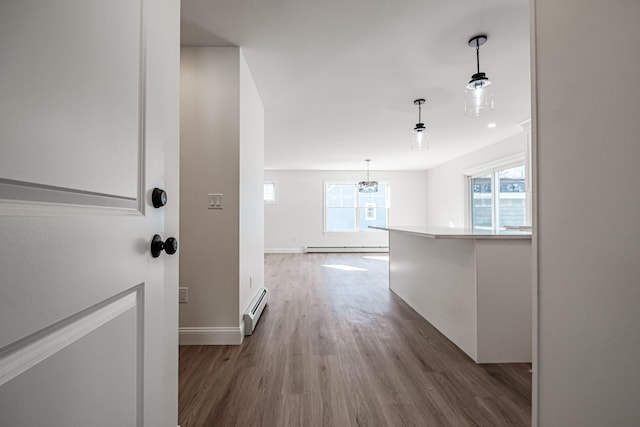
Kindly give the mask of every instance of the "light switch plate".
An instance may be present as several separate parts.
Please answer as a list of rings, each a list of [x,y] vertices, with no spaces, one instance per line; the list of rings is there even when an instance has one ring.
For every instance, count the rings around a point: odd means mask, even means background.
[[[208,196],[208,208],[211,209],[223,209],[223,194],[221,193],[209,193]]]
[[[188,287],[179,287],[179,303],[187,303],[188,301]]]

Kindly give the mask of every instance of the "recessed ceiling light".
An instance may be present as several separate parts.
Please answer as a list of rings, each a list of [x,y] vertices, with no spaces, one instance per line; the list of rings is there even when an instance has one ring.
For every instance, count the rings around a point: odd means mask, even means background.
[[[488,128],[495,128],[497,126],[496,123],[489,123],[488,126]]]

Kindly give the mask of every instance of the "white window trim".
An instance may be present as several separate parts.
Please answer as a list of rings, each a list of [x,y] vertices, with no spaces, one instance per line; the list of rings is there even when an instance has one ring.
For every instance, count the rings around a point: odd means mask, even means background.
[[[278,186],[276,182],[272,181],[264,181],[263,186],[263,194],[264,192],[264,185],[267,184],[272,184],[274,189],[274,199],[272,200],[264,200],[264,204],[266,204],[273,205],[278,203]]]
[[[349,181],[345,181],[323,180],[323,189],[322,193],[323,203],[323,234],[334,235],[334,236],[341,235],[352,235],[358,233],[368,233],[370,230],[360,230],[360,225],[359,214],[356,210],[356,230],[350,231],[346,230],[342,231],[327,231],[327,198],[326,191],[328,183],[342,185],[354,185],[356,188],[356,194],[359,194],[357,187],[357,182]],[[391,185],[391,181],[377,181],[381,184],[387,185],[387,223],[390,224],[390,219]],[[360,206],[356,206],[355,209],[360,209]]]

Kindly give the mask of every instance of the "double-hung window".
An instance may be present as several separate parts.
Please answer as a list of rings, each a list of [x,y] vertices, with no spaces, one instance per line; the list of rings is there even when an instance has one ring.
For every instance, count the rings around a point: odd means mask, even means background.
[[[504,165],[492,168],[483,172],[468,176],[469,185],[470,225],[474,230],[493,230],[530,225],[529,221],[530,215],[527,201],[525,167],[523,161],[515,164]]]
[[[346,232],[369,231],[369,226],[379,226],[384,227],[388,226],[389,208],[389,183],[379,183],[377,193],[359,193],[357,183],[344,183],[326,182],[325,187],[325,232]]]

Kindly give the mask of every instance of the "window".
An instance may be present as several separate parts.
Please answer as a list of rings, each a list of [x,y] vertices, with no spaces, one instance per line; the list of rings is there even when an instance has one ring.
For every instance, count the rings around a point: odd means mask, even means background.
[[[376,216],[375,203],[366,203],[365,218],[366,221],[374,221],[376,220]]]
[[[475,230],[488,230],[501,229],[511,226],[527,226],[528,211],[525,178],[525,169],[524,164],[493,168],[489,173],[485,173],[469,177],[471,198],[470,205],[471,209],[470,216],[471,227]]]
[[[369,226],[379,226],[384,227],[388,226],[389,206],[389,183],[379,183],[378,192],[374,193],[358,193],[357,183],[325,183],[325,232],[345,232],[370,231]]]
[[[276,186],[274,182],[266,182],[268,183],[264,183],[264,202],[267,204],[275,204],[277,200],[276,197]]]

